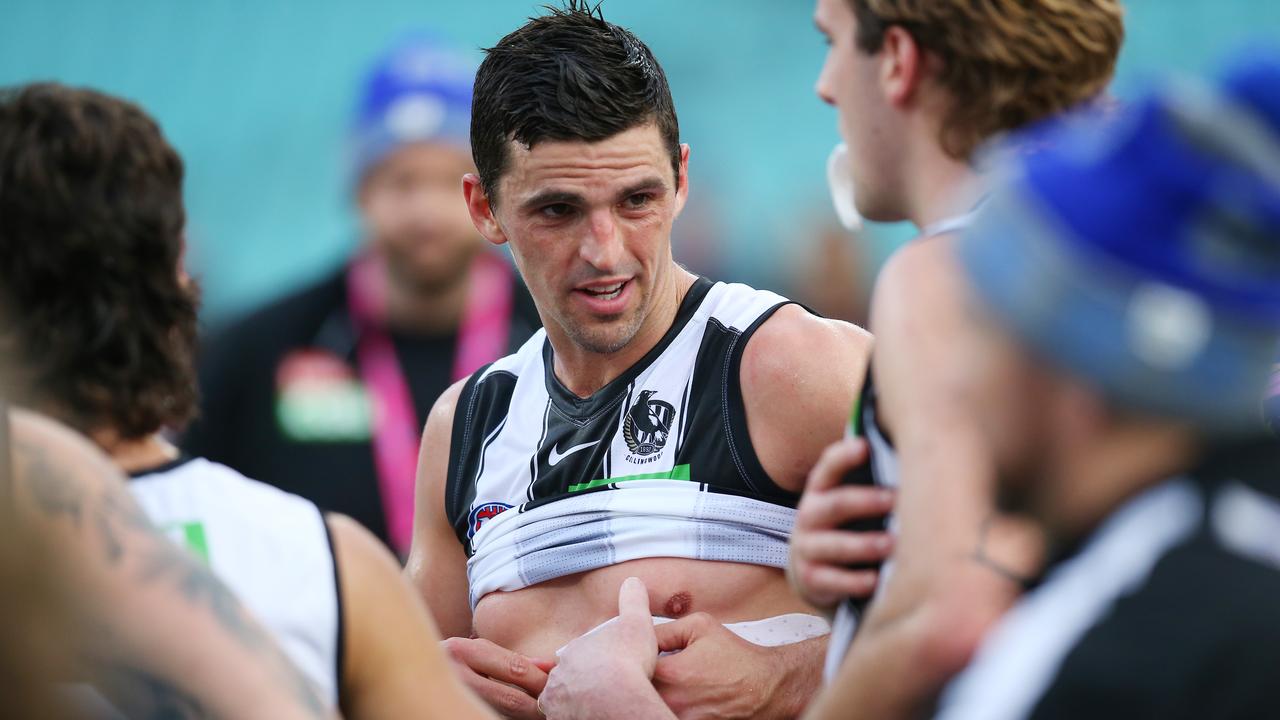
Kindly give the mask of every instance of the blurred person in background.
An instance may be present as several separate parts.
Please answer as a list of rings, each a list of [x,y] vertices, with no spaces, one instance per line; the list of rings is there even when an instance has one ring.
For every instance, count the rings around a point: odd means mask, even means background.
[[[863,218],[878,221],[909,220],[921,236],[892,255],[877,278],[870,310],[876,349],[849,429],[854,438],[831,447],[811,473],[793,530],[791,575],[802,595],[817,606],[836,609],[826,671],[841,699],[831,716],[903,717],[916,710],[899,703],[916,703],[963,666],[985,629],[1012,603],[1038,565],[1040,545],[1034,530],[997,516],[992,497],[993,474],[962,393],[955,390],[954,334],[963,330],[959,287],[948,267],[948,247],[983,194],[973,154],[988,138],[1097,98],[1110,81],[1123,37],[1122,11],[1117,0],[1071,2],[914,3],[901,0],[817,0],[814,21],[831,46],[816,87],[819,96],[837,109],[840,133],[847,146],[854,205]],[[898,490],[892,519],[894,551],[868,610],[844,598],[867,568],[857,560],[862,543],[840,526],[864,518],[866,488],[841,485],[847,474],[856,481]]]
[[[993,190],[961,237],[948,247],[947,265],[964,289],[954,346],[958,385],[975,404],[976,430],[993,460],[1000,509],[1031,518],[1048,540],[1050,564],[985,639],[972,664],[943,694],[939,716],[948,720],[1034,718],[1270,718],[1280,704],[1274,673],[1280,658],[1280,443],[1258,427],[1256,412],[1280,339],[1280,58],[1236,65],[1216,88],[1184,87],[1144,101],[1121,117],[1099,115],[1039,126],[1018,137]],[[563,649],[541,700],[548,717],[668,718],[650,684],[658,652],[641,585],[630,579],[619,592],[620,621]],[[832,684],[809,715],[815,717],[860,717],[862,712]]]
[[[489,49],[476,77],[471,136],[477,169],[463,187],[475,226],[494,244],[509,244],[546,324],[526,345],[450,388],[433,409],[424,433],[413,550],[405,567],[427,600],[468,685],[509,716],[537,718],[536,700],[556,649],[617,615],[619,586],[632,574],[644,580],[653,612],[671,619],[655,632],[669,654],[656,666],[663,700],[685,717],[794,717],[817,689],[828,624],[792,593],[785,578],[786,542],[802,482],[823,447],[839,437],[870,347],[869,335],[848,323],[822,319],[777,294],[695,276],[673,261],[671,232],[689,193],[689,146],[683,144],[667,77],[649,48],[630,31],[606,21],[592,3],[575,0],[531,20]],[[879,561],[887,547],[867,546],[868,560]]]
[[[183,245],[182,161],[155,124],[138,106],[97,92],[47,84],[15,89],[0,100],[0,215],[6,222],[0,242],[0,306],[5,309],[0,337],[8,359],[11,384],[4,395],[60,419],[92,438],[131,479],[129,488],[152,521],[211,568],[264,623],[294,663],[316,687],[327,708],[341,707],[352,718],[420,716],[422,692],[431,694],[434,710],[453,717],[474,715],[478,707],[455,682],[424,607],[400,575],[396,561],[368,531],[347,517],[322,514],[312,502],[247,479],[224,465],[182,455],[160,435],[162,428],[179,428],[195,412],[195,351],[197,288],[181,267]]]
[[[1017,156],[957,247],[958,267],[972,290],[968,338],[956,351],[969,383],[979,431],[995,462],[998,500],[1003,510],[1030,515],[1049,539],[1050,567],[987,637],[971,665],[943,696],[940,716],[949,720],[1015,718],[1273,718],[1280,706],[1275,673],[1280,664],[1280,443],[1257,426],[1257,407],[1280,343],[1280,54],[1252,53],[1213,84],[1175,85],[1136,104],[1119,117],[1049,125],[1020,140],[1042,150]]]
[[[851,240],[848,230],[838,225],[824,224],[818,226],[804,250],[792,284],[795,289],[793,297],[823,316],[843,320],[862,327],[867,326],[867,307],[870,297],[868,254],[864,236],[859,231]]]
[[[352,134],[352,188],[366,239],[355,257],[332,275],[256,312],[211,337],[200,363],[201,416],[184,437],[183,448],[358,520],[402,555],[408,550],[412,524],[414,475],[421,429],[431,405],[450,384],[520,345],[539,325],[535,307],[504,258],[485,250],[459,195],[463,175],[473,170],[468,143],[470,100],[474,66],[436,40],[418,33],[393,46],[374,66],[365,83]]]

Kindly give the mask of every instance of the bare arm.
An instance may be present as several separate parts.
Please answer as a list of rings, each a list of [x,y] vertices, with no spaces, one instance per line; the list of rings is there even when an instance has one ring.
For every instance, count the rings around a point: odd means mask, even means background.
[[[466,686],[503,715],[518,718],[540,718],[535,702],[546,682],[551,661],[522,656],[484,639],[472,638],[472,617],[469,599],[465,552],[447,519],[444,506],[447,474],[454,413],[465,380],[449,388],[436,403],[427,421],[421,449],[417,482],[413,541],[405,572],[414,587],[425,601],[440,631],[446,638],[444,648]]]
[[[71,590],[86,669],[106,694],[132,717],[318,718],[329,714],[319,696],[227,589],[204,566],[154,530],[109,461],[79,436],[40,416],[15,410],[11,413],[14,469],[14,505],[19,516],[47,541]]]
[[[441,633],[446,637],[468,637],[471,633],[472,621],[468,593],[465,552],[447,519],[444,504],[451,435],[455,408],[465,381],[460,381],[448,389],[437,401],[427,420],[421,447],[415,499],[415,510],[412,547],[406,564],[405,573],[425,602]]]
[[[345,657],[342,671],[343,709],[348,716],[363,719],[395,719],[421,716],[428,708],[431,717],[469,719],[495,717],[462,686],[439,644],[440,637],[421,602],[401,575],[398,566],[385,547],[362,526],[346,516],[330,515],[326,520],[334,540],[342,602]]]
[[[825,448],[841,438],[862,385],[873,343],[869,333],[849,323],[820,318],[795,305],[781,308],[753,334],[744,351],[740,373],[750,439],[765,471],[780,487],[797,492],[802,490],[809,471],[818,460]]]
[[[987,628],[1016,599],[1017,585],[973,561],[984,521],[994,513],[990,461],[968,418],[965,384],[950,352],[960,340],[967,297],[947,252],[946,239],[935,239],[903,248],[882,273],[873,304],[873,325],[877,333],[875,370],[881,417],[892,432],[899,458],[900,484],[895,511],[900,530],[895,540],[894,571],[872,605],[838,677],[816,705],[812,717],[910,717],[926,712],[944,683],[965,664]],[[1033,554],[1026,548],[991,549],[1007,557]]]

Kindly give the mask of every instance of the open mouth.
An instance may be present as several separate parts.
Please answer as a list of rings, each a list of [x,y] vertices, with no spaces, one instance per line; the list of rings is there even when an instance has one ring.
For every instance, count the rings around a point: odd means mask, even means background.
[[[580,288],[580,291],[584,293],[590,297],[602,300],[611,300],[617,298],[622,292],[629,281],[622,281],[611,285],[588,288]]]

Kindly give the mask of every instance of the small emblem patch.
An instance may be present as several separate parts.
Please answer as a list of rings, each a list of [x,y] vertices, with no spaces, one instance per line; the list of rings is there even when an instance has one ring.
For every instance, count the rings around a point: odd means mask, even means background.
[[[641,457],[652,455],[661,451],[667,442],[676,412],[672,405],[664,401],[651,399],[655,392],[651,390],[645,390],[640,392],[636,401],[627,412],[623,427],[624,439],[630,451]]]
[[[468,523],[468,539],[473,538],[483,524],[494,517],[511,508],[512,506],[504,503],[496,502],[487,502],[473,508],[469,516]]]

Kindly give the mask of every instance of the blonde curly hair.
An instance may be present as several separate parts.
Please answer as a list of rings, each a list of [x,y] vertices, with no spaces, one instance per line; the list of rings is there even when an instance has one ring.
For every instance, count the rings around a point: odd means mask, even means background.
[[[954,158],[967,159],[978,145],[996,133],[1022,126],[1098,96],[1111,78],[1124,35],[1123,12],[1119,0],[850,0],[858,23],[856,42],[862,51],[873,54],[881,49],[886,29],[895,25],[904,28],[924,50],[943,61],[937,82],[953,97],[940,137],[943,149]]]

